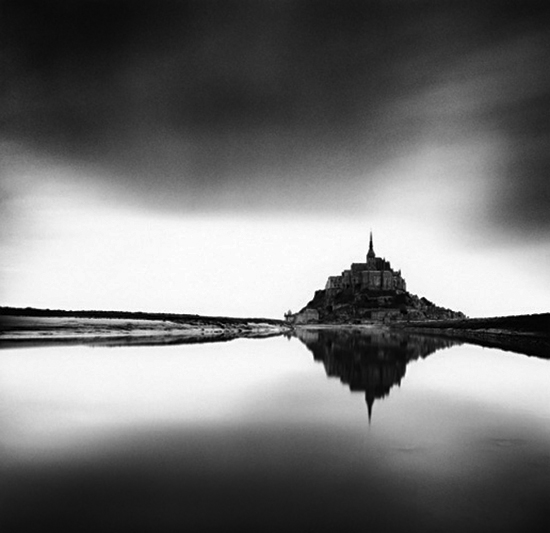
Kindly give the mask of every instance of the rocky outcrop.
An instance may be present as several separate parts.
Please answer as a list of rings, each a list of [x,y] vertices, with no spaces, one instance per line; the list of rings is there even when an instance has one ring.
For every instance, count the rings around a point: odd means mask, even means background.
[[[463,313],[438,306],[427,299],[404,291],[367,291],[353,292],[349,290],[344,290],[334,293],[334,291],[318,290],[311,301],[298,313],[294,316],[298,318],[304,316],[311,317],[318,313],[318,322],[325,323],[363,323],[367,322],[382,323],[393,323],[398,321],[441,320],[465,318]]]

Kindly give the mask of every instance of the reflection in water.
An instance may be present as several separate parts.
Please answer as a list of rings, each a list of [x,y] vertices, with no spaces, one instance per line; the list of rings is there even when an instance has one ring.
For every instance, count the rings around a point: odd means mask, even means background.
[[[363,402],[326,377],[309,352],[352,389],[364,391],[368,402],[384,396],[403,379],[407,363],[453,343],[414,335],[399,336],[365,329],[359,331],[303,331],[300,339],[277,338],[197,345],[115,348],[74,346],[0,351],[0,532],[151,533],[237,531],[301,533],[307,531],[322,532],[432,533],[549,532],[548,495],[550,491],[550,362],[468,345],[455,346],[408,368],[406,387],[378,408],[376,424],[367,429]]]
[[[453,340],[405,334],[398,334],[380,330],[350,329],[305,329],[299,328],[295,335],[304,343],[313,354],[315,360],[323,363],[327,376],[340,378],[341,382],[349,386],[351,391],[364,391],[368,409],[369,423],[372,416],[372,408],[375,400],[386,397],[394,385],[399,385],[406,372],[406,367],[409,361],[424,358],[437,351],[461,343]]]

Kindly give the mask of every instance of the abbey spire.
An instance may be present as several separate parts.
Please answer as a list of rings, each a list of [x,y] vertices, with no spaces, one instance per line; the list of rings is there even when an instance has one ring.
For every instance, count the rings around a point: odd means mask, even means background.
[[[374,247],[372,244],[372,231],[370,232],[369,245],[369,250],[367,254],[367,262],[368,264],[370,258],[372,264],[374,264],[374,262],[373,262],[376,255],[374,252]]]
[[[366,262],[367,268],[372,270],[376,269],[376,257],[373,246],[373,238],[372,231],[370,231],[369,248],[366,258]]]
[[[375,257],[375,253],[373,247],[373,238],[372,231],[370,231],[369,248],[368,252],[367,257]]]

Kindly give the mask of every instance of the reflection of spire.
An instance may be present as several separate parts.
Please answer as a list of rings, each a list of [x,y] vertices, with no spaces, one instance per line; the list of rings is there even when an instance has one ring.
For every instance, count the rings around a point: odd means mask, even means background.
[[[371,391],[367,391],[366,396],[366,401],[368,409],[368,416],[369,424],[370,426],[372,415],[372,408],[375,400],[375,396],[374,395]]]

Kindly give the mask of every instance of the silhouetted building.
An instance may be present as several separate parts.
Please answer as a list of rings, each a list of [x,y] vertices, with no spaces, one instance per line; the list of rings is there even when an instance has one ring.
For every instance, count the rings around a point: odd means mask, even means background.
[[[327,281],[325,289],[329,295],[332,292],[336,293],[342,290],[349,289],[353,292],[368,290],[369,291],[406,291],[406,282],[401,275],[401,271],[394,271],[391,267],[391,263],[383,258],[377,257],[374,251],[372,231],[370,232],[369,247],[365,263],[353,263],[349,270],[344,270],[340,276],[330,276]]]

